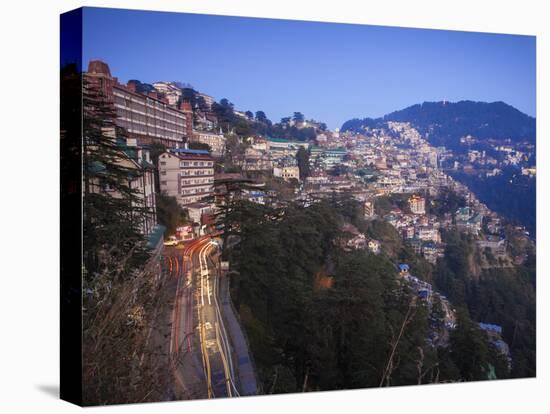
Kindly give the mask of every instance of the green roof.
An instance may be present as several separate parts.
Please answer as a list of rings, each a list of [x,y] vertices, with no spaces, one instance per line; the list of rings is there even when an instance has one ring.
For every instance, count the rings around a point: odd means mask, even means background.
[[[289,143],[290,143],[290,141],[285,139],[280,138],[276,138],[268,137],[267,139],[272,142]]]
[[[155,169],[156,167],[152,163],[145,161],[147,160],[142,160],[141,164],[143,168],[150,169]]]
[[[268,137],[267,140],[271,142],[282,143],[290,144],[303,145],[310,145],[308,142],[304,141],[293,141],[285,139],[279,138],[274,138]]]

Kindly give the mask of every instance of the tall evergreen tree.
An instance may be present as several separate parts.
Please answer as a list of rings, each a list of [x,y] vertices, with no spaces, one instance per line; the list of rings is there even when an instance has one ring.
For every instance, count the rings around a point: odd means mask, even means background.
[[[310,175],[309,158],[310,158],[309,151],[304,148],[301,145],[297,152],[296,157],[300,173],[300,180],[304,180]]]
[[[130,158],[117,143],[117,134],[124,136],[124,131],[115,126],[116,112],[112,104],[105,97],[97,85],[84,79],[83,89],[83,230],[84,266],[89,277],[93,278],[97,273],[109,271],[108,277],[113,278],[129,274],[131,269],[143,263],[146,257],[144,237],[139,231],[146,211],[136,189],[131,188],[130,181],[140,174],[140,170],[134,167]]]

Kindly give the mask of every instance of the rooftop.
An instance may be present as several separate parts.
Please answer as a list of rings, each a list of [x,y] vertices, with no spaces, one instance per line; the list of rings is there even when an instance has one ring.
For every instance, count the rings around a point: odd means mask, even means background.
[[[479,325],[480,328],[484,330],[494,331],[498,333],[502,333],[502,327],[498,325],[495,324],[485,323],[480,322]]]
[[[203,155],[209,155],[209,153],[207,150],[191,149],[181,148],[177,148],[175,149],[171,149],[172,152],[180,154],[184,154]]]

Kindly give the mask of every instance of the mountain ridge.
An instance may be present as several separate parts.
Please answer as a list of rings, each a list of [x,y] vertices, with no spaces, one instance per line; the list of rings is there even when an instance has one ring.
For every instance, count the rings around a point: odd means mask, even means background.
[[[503,101],[485,102],[463,100],[456,102],[423,102],[385,115],[379,118],[355,118],[344,122],[341,128],[342,132],[349,131],[360,132],[367,127],[374,128],[387,121],[409,122],[434,145],[438,146],[457,147],[462,136],[470,135],[482,139],[509,139],[513,142],[527,141],[535,144],[536,134],[536,118],[529,116]]]

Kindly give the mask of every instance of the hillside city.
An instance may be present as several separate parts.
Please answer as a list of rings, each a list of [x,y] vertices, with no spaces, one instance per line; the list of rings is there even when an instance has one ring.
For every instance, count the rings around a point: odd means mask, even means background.
[[[535,144],[507,139],[481,140],[472,133],[459,138],[462,150],[435,145],[412,122],[381,120],[375,124],[330,130],[322,121],[307,119],[300,111],[274,124],[263,111],[240,111],[226,99],[217,100],[180,82],[161,81],[149,84],[134,80],[122,85],[104,61],[90,61],[84,76],[88,89],[113,110],[112,124],[98,129],[114,143],[109,149],[120,154],[110,158],[127,177],[141,215],[138,226],[147,246],[147,258],[140,264],[151,277],[146,288],[155,293],[154,317],[147,317],[145,309],[131,308],[131,322],[156,325],[141,346],[167,350],[170,383],[154,396],[162,399],[226,397],[270,393],[534,376],[534,236],[526,224],[493,211],[469,187],[463,176],[493,179],[512,167],[521,180],[536,180]],[[375,303],[372,318],[386,318],[367,332],[380,332],[389,345],[381,351],[365,337],[354,337],[354,319],[345,312],[356,313],[361,303]],[[93,175],[90,193],[123,199],[115,184],[100,174],[109,169],[102,160],[89,165]],[[364,369],[364,378],[342,362],[349,347],[372,349],[371,356],[355,355],[356,364]],[[337,335],[325,332],[325,321],[335,333],[340,319],[350,330]],[[352,279],[363,271],[370,283]],[[307,309],[307,315],[294,320],[297,309]],[[305,331],[311,325],[303,340],[289,337]],[[306,298],[290,296],[303,287]],[[331,378],[320,367],[335,367]],[[151,357],[152,366],[163,366],[157,357]],[[293,262],[284,251],[302,258]],[[466,354],[476,361],[466,367]],[[324,312],[333,304],[339,313]],[[515,289],[523,296],[515,302]],[[90,400],[106,401],[97,395]]]

